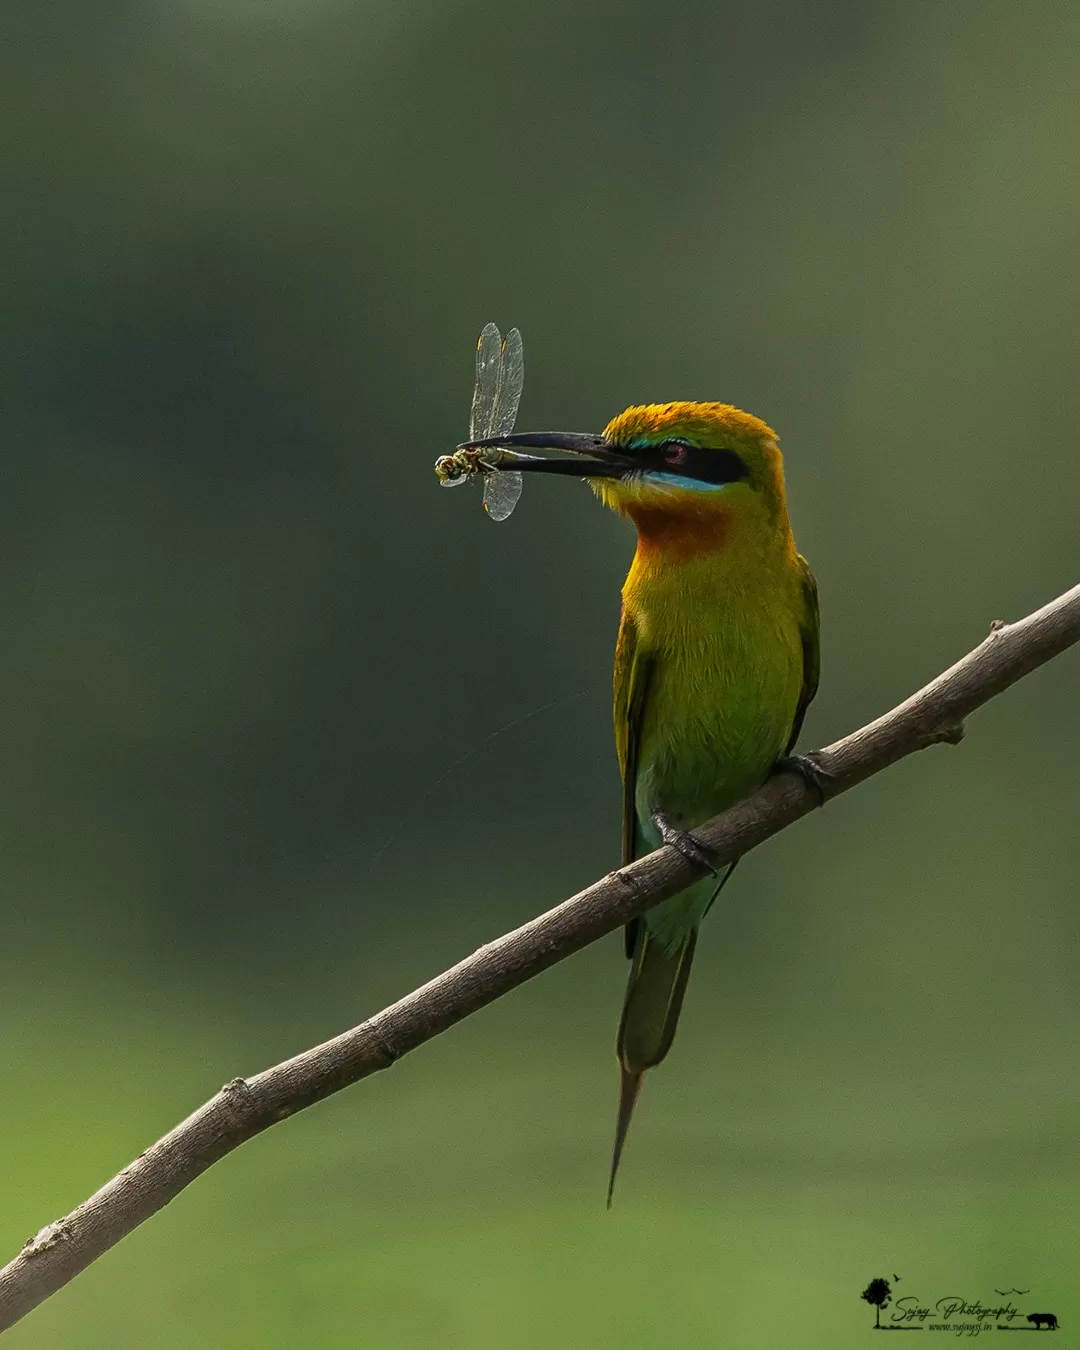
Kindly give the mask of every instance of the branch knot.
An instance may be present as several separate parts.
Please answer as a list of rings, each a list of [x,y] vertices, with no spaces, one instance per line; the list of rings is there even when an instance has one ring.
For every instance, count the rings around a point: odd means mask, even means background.
[[[31,1258],[41,1255],[62,1242],[70,1240],[73,1235],[71,1227],[66,1219],[60,1219],[45,1226],[35,1235],[27,1240],[22,1250],[22,1255]]]
[[[636,906],[649,900],[649,894],[642,886],[627,866],[608,872],[607,878],[615,882],[628,893]]]
[[[247,1119],[256,1111],[256,1102],[250,1086],[243,1077],[236,1077],[222,1086],[218,1098],[230,1119],[234,1128],[243,1126]]]
[[[370,1030],[386,1058],[387,1062],[384,1067],[392,1067],[403,1054],[383,1030],[380,1019],[371,1019],[368,1025]]]

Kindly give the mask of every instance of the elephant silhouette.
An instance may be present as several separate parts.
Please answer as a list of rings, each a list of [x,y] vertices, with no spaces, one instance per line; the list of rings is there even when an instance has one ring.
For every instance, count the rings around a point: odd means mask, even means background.
[[[1033,1323],[1036,1330],[1041,1330],[1044,1324],[1049,1329],[1058,1329],[1058,1320],[1054,1314],[1046,1313],[1032,1313],[1027,1316],[1026,1321]]]

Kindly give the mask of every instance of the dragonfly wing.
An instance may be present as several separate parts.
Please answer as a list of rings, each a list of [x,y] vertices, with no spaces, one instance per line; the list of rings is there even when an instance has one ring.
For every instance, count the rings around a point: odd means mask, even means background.
[[[512,328],[502,343],[498,386],[494,409],[491,434],[495,436],[510,434],[514,426],[522,392],[524,376],[523,349],[521,335],[517,328]],[[523,481],[521,473],[510,470],[496,470],[485,475],[484,507],[493,520],[503,521],[511,514],[521,496]]]
[[[523,347],[520,330],[512,328],[501,345],[501,360],[497,393],[493,417],[491,436],[507,435],[513,430],[522,392],[524,376]]]
[[[476,352],[476,374],[469,426],[469,440],[483,439],[491,436],[501,380],[503,344],[499,330],[494,323],[488,323],[478,337]]]
[[[521,495],[523,480],[520,471],[489,471],[485,476],[484,507],[493,520],[500,521],[507,519],[514,509]]]
[[[524,375],[523,350],[520,331],[514,327],[503,340],[496,325],[489,322],[482,331],[477,342],[476,374],[469,428],[469,441],[510,434],[514,426],[522,391]],[[514,471],[502,471],[480,464],[470,464],[466,472],[469,477],[480,467],[484,473],[484,506],[493,520],[505,520],[513,511],[522,492],[522,474]],[[463,481],[448,476],[445,481]]]

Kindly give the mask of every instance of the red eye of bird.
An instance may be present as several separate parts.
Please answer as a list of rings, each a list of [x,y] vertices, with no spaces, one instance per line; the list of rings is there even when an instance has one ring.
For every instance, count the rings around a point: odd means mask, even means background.
[[[663,457],[666,463],[674,465],[681,465],[686,462],[690,448],[682,442],[669,442],[663,448]]]

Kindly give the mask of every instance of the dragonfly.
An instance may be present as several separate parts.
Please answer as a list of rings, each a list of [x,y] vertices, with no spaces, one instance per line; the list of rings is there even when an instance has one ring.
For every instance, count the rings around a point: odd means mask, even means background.
[[[507,435],[513,430],[523,387],[524,371],[522,339],[518,328],[512,328],[503,339],[495,323],[488,323],[479,335],[476,351],[476,374],[469,424],[469,443]],[[452,455],[439,457],[434,469],[442,486],[458,486],[481,474],[484,482],[483,507],[494,521],[506,520],[514,510],[522,491],[522,473],[498,466],[511,457],[498,450],[459,449]]]

